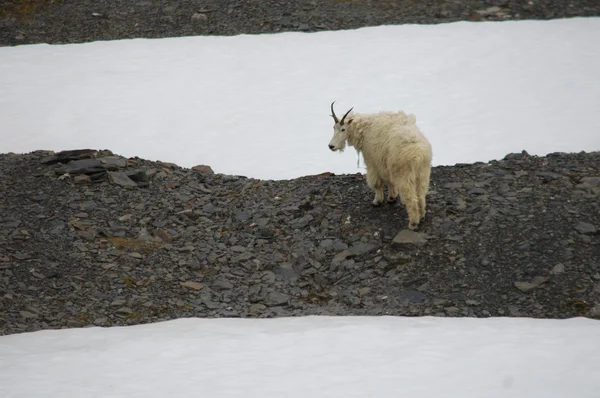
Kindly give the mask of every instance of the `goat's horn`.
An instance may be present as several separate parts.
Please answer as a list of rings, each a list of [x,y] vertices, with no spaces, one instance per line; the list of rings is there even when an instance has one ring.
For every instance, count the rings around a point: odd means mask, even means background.
[[[332,102],[331,107],[332,117],[333,117],[335,122],[338,123],[339,121],[335,114],[335,113],[333,109],[333,105],[335,102],[336,101]]]
[[[346,111],[346,113],[341,120],[340,124],[342,124],[343,126],[344,122],[344,121],[347,115],[352,111],[353,107],[351,108],[350,109],[347,113]]]

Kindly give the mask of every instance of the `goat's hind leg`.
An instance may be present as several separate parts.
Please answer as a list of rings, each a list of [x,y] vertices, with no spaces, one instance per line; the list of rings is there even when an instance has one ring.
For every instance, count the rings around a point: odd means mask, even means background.
[[[425,219],[426,211],[426,196],[429,188],[430,180],[430,167],[424,167],[419,174],[417,185],[417,194],[419,202],[419,215],[421,220]]]
[[[417,196],[416,178],[415,173],[413,171],[401,175],[394,180],[395,190],[400,193],[400,195],[402,202],[406,208],[409,219],[408,227],[411,231],[417,229],[420,219],[419,200]]]

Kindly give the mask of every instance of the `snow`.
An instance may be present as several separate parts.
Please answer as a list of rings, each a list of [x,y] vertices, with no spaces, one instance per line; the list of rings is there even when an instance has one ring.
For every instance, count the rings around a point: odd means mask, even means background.
[[[0,338],[0,384],[3,398],[71,397],[102,398],[226,397],[263,398],[349,397],[474,398],[532,398],[597,397],[600,386],[600,343],[600,322],[579,317],[567,320],[534,320],[523,318],[492,318],[312,317],[260,319],[180,319],[161,323],[125,327],[72,329],[11,335]]]
[[[218,172],[270,179],[284,179],[324,172],[357,173],[355,153],[333,154],[326,148],[333,130],[328,105],[335,99],[339,115],[353,105],[358,112],[401,109],[413,113],[434,147],[434,165],[485,161],[524,149],[533,154],[600,150],[598,111],[600,107],[600,18],[575,18],[562,20],[387,26],[333,32],[127,40],[58,46],[36,45],[0,48],[0,152],[25,152],[40,149],[108,148],[123,155],[173,162],[186,167],[206,163]],[[596,397],[600,388],[600,322],[588,319],[548,320],[521,318],[306,317],[270,319],[184,319],[139,326],[36,331],[0,337],[0,389],[2,398],[132,397],[280,397],[543,398]]]
[[[333,132],[329,104],[336,99],[336,111],[342,114],[353,105],[358,113],[401,109],[415,114],[419,124],[434,146],[434,165],[490,160],[525,149],[532,154],[542,155],[557,151],[600,150],[597,112],[600,107],[600,18],[574,18],[545,21],[463,22],[434,25],[379,26],[345,31],[216,37],[193,37],[107,41],[66,45],[31,45],[0,48],[0,117],[2,121],[0,152],[25,152],[38,149],[108,148],[120,154],[173,162],[186,167],[208,163],[216,172],[268,179],[285,179],[324,172],[359,173],[355,151],[335,155],[326,147]]]

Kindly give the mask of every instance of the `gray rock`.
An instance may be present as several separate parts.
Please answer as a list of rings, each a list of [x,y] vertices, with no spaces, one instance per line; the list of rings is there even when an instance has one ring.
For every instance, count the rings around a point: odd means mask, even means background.
[[[214,173],[214,171],[210,166],[206,165],[197,165],[192,167],[192,170],[196,171],[202,173],[200,174],[213,175]]]
[[[556,275],[557,275],[561,274],[565,272],[565,268],[564,264],[560,263],[558,264],[556,264],[551,271],[551,274]]]
[[[533,278],[531,282],[527,282],[521,281],[514,282],[514,286],[518,289],[524,293],[529,293],[531,292],[543,284],[548,281],[549,278],[540,276],[536,276],[538,277]]]
[[[488,192],[484,189],[479,187],[475,187],[470,190],[471,195],[472,194],[479,195],[483,195],[487,193]]]
[[[449,316],[455,316],[459,315],[460,310],[459,308],[454,306],[449,306],[451,307],[446,307],[444,308],[444,312]]]
[[[373,252],[377,250],[379,246],[374,244],[359,242],[355,244],[348,250],[349,256],[359,256]]]
[[[445,299],[434,298],[432,301],[433,305],[440,307],[443,306],[447,306],[450,302],[449,300]]]
[[[247,248],[246,248],[242,246],[237,245],[230,247],[230,249],[232,252],[239,253],[243,253],[247,251]]]
[[[128,316],[132,314],[133,314],[134,311],[131,308],[127,307],[122,307],[116,310],[116,314],[120,316]]]
[[[94,159],[82,159],[80,160],[75,160],[70,162],[57,170],[57,174],[61,174],[68,173],[72,175],[79,174],[89,174],[93,173],[104,172],[105,170],[100,160]]]
[[[215,302],[207,298],[206,298],[202,300],[202,302],[208,309],[213,310],[218,310],[222,308],[221,304]]]
[[[462,198],[458,197],[456,200],[457,205],[456,206],[457,210],[462,211],[466,210],[467,206],[467,202]]]
[[[195,290],[201,290],[204,286],[203,284],[198,282],[192,281],[187,281],[183,282],[180,282],[180,285],[183,287]]]
[[[362,288],[358,289],[358,293],[362,296],[364,296],[372,292],[370,287],[360,287]]]
[[[576,187],[584,187],[582,188],[589,187],[600,187],[600,176],[596,176],[592,177],[585,177],[580,180],[580,184]]]
[[[329,239],[325,239],[320,242],[319,247],[325,250],[326,251],[333,251],[333,240]]]
[[[284,27],[290,27],[294,26],[294,24],[291,20],[291,19],[287,17],[283,17],[279,19],[279,24]]]
[[[308,214],[304,216],[296,219],[291,222],[290,226],[295,229],[301,229],[306,228],[309,224],[314,218],[309,214]]]
[[[579,222],[579,223],[575,225],[575,229],[581,234],[587,235],[596,234],[597,232],[597,228],[593,225],[589,223],[583,222]]]
[[[44,194],[40,195],[36,195],[32,197],[33,200],[37,202],[43,202],[47,200],[48,199],[48,195]]]
[[[562,175],[557,173],[551,172],[537,172],[536,175],[543,178],[544,181],[552,181],[564,178],[566,177]]]
[[[595,319],[599,319],[600,321],[600,303],[598,303],[590,309],[589,314],[590,317]]]
[[[329,284],[329,280],[327,278],[320,274],[315,274],[314,279],[315,283],[321,287],[324,287],[328,285]]]
[[[20,311],[20,313],[21,317],[26,319],[37,318],[38,316],[37,314],[27,311]]]
[[[126,304],[127,301],[122,299],[117,299],[110,303],[110,306],[119,307],[121,307]]]
[[[191,20],[194,21],[206,21],[208,18],[206,14],[202,13],[195,13],[191,16]]]
[[[110,156],[106,157],[99,158],[96,160],[99,160],[101,164],[108,168],[112,166],[116,169],[121,168],[125,168],[127,165],[127,159],[117,156]]]
[[[134,181],[124,172],[115,172],[109,171],[108,174],[108,178],[111,183],[117,185],[125,187],[136,187],[138,186],[135,181]]]
[[[298,277],[298,275],[294,269],[293,270],[293,265],[290,263],[282,263],[272,271],[278,276],[288,279],[294,279]]]
[[[13,221],[5,223],[4,226],[6,228],[17,228],[21,225],[21,221],[16,220],[18,221]]]
[[[269,306],[279,306],[288,304],[289,296],[285,294],[278,292],[271,292],[271,293],[267,295],[265,303]]]
[[[421,292],[414,290],[406,290],[402,292],[402,293],[399,297],[399,301],[404,301],[408,303],[419,303],[424,301],[427,300],[427,296]]]
[[[338,239],[334,239],[336,240],[333,240],[332,247],[334,251],[340,251],[345,250],[349,248],[348,244],[347,244],[342,241]]]
[[[269,239],[269,240],[274,238],[274,232],[266,228],[260,227],[256,230],[260,238],[265,239]]]
[[[236,219],[240,221],[245,221],[249,220],[252,216],[252,214],[248,211],[238,211],[240,212],[236,212]]]
[[[149,181],[150,177],[150,174],[145,170],[134,170],[130,171],[127,171],[126,174],[128,178],[137,183],[143,183]]]
[[[341,263],[350,256],[350,252],[349,250],[345,250],[335,255],[332,260],[332,264],[339,264]]]
[[[505,6],[508,4],[508,0],[485,0],[485,2],[491,5],[496,6]],[[526,151],[522,151],[524,152],[520,154],[510,154],[505,157],[505,159],[521,159],[525,156],[528,155]],[[510,157],[510,155],[521,155],[517,157]]]
[[[457,182],[451,182],[443,185],[444,188],[451,189],[459,189],[463,187],[463,183]]]
[[[217,213],[221,211],[222,210],[211,203],[207,203],[207,204],[203,206],[203,212],[211,214],[213,214]]]
[[[234,288],[234,285],[230,282],[226,280],[222,279],[218,279],[213,283],[212,287],[213,289],[222,291],[225,290],[230,290]]]
[[[41,163],[49,165],[59,163],[64,163],[76,160],[84,159],[93,157],[97,150],[89,149],[81,149],[79,150],[68,150],[59,152],[46,157],[42,158]]]
[[[83,202],[80,207],[82,209],[80,210],[88,211],[96,209],[98,206],[96,202],[92,200],[90,200]]]
[[[79,175],[76,175],[74,178],[74,183],[80,185],[84,185],[93,183],[92,182],[92,178],[91,180],[90,176],[83,174]]]
[[[420,247],[426,244],[427,240],[424,235],[417,232],[406,229],[399,232],[393,239],[393,244],[397,247]]]
[[[524,150],[520,153],[510,153],[506,155],[503,159],[506,160],[521,160],[524,158],[529,156],[528,152]],[[495,0],[496,1],[500,1],[504,2],[507,0]]]
[[[256,315],[262,314],[267,308],[265,305],[258,303],[250,305],[249,314]]]

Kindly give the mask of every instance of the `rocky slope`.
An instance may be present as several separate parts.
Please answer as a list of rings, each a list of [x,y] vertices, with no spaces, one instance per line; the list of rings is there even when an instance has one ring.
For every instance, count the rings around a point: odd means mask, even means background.
[[[467,20],[471,21],[562,18],[600,15],[600,2],[596,0],[425,0],[230,0],[226,1],[210,0],[184,0],[175,2],[164,0],[2,0],[0,7],[0,45],[12,45],[36,43],[69,43],[142,37],[149,38],[196,35],[224,35],[268,33],[287,31],[313,31],[347,29],[386,24],[417,23],[440,23]]]
[[[194,170],[138,158],[126,159],[106,151],[84,150],[58,153],[0,154],[0,335],[49,328],[126,325],[190,316],[215,317],[265,317],[316,314],[349,315],[524,316],[562,318],[576,316],[600,317],[600,153],[554,154],[541,157],[513,153],[498,161],[433,168],[427,218],[416,235],[405,232],[406,212],[399,203],[376,208],[371,205],[372,196],[362,175],[318,175],[286,181],[268,181],[216,174],[207,165]]]

